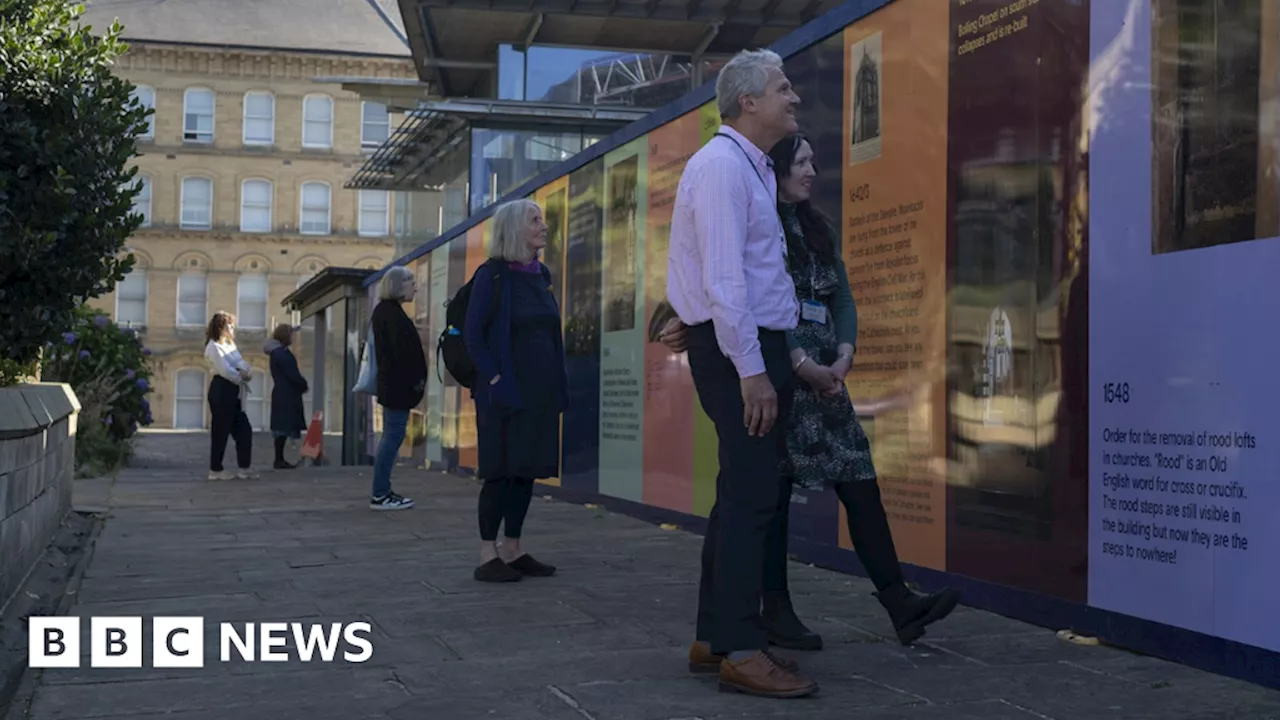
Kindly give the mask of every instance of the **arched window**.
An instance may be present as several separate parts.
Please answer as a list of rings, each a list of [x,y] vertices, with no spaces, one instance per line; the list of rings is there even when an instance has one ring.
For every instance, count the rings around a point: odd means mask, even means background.
[[[210,178],[194,176],[183,178],[181,186],[181,196],[180,201],[181,209],[180,226],[184,229],[208,229],[212,228],[213,182]]]
[[[240,228],[241,232],[269,232],[272,228],[273,184],[269,180],[257,179],[252,179],[242,182],[241,199]]]
[[[147,269],[135,266],[115,288],[115,320],[117,324],[128,327],[145,328],[147,324],[147,313],[148,305],[147,300],[148,286]]]
[[[155,104],[155,92],[153,88],[145,85],[136,85],[131,92],[131,98],[138,101],[141,106],[150,110],[154,110]],[[153,140],[155,136],[155,117],[153,112],[147,119],[147,128],[139,139]]]
[[[270,145],[274,143],[274,121],[275,99],[272,93],[265,91],[251,91],[246,93],[244,97],[243,120],[243,143],[247,145]]]
[[[188,142],[212,143],[214,139],[215,111],[215,94],[211,89],[203,88],[190,88],[185,93],[184,102],[183,141]]]
[[[152,209],[152,185],[150,177],[142,174],[137,176],[137,184],[139,191],[134,197],[132,205],[132,212],[142,215],[143,219],[142,223],[140,227],[148,227],[151,225]]]
[[[302,143],[304,148],[332,148],[333,130],[333,113],[334,107],[332,98],[326,95],[317,94],[305,96],[303,104],[303,132]]]
[[[304,234],[326,235],[330,233],[331,209],[331,199],[330,186],[322,182],[308,182],[301,185],[300,232]]]
[[[390,232],[390,192],[381,190],[367,190],[361,189],[358,196],[359,211],[358,218],[358,233],[363,236],[387,236]]]
[[[266,329],[268,317],[268,280],[266,274],[246,273],[239,277],[237,288],[237,310],[236,314],[239,327],[248,330],[261,330]]]

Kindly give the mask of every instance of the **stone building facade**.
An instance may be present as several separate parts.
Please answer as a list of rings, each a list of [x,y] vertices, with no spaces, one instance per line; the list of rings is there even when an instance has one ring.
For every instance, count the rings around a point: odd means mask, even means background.
[[[245,356],[259,371],[246,409],[254,426],[265,429],[269,422],[270,378],[262,345],[276,323],[297,321],[282,310],[281,300],[325,266],[380,268],[394,258],[395,198],[388,192],[347,190],[342,185],[395,128],[401,118],[334,85],[318,84],[313,78],[346,76],[416,78],[409,52],[390,21],[380,26],[386,36],[346,43],[340,36],[344,26],[373,28],[374,3],[335,0],[324,5],[328,35],[282,13],[280,22],[305,26],[279,29],[278,38],[258,28],[260,46],[219,45],[218,33],[235,33],[207,18],[200,27],[189,17],[126,17],[141,5],[122,2],[91,5],[86,21],[102,26],[119,16],[131,49],[117,64],[117,72],[135,85],[135,97],[154,109],[150,133],[139,143],[138,180],[143,189],[134,207],[146,220],[128,243],[136,262],[134,271],[113,293],[93,303],[143,334],[155,367],[154,428],[198,429],[208,427],[206,393],[209,376],[203,359],[204,329],[212,313],[225,309],[238,317],[237,340]],[[232,14],[248,7],[238,0],[202,0]],[[311,364],[304,330],[296,351],[306,374]],[[147,5],[147,13],[162,12],[166,5]]]

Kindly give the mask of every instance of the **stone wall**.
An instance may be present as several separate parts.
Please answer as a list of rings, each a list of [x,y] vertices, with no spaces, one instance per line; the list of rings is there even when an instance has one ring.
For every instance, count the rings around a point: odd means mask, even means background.
[[[39,383],[0,389],[0,608],[5,607],[50,542],[70,507],[73,488],[76,426],[80,405],[70,386],[65,384]]]

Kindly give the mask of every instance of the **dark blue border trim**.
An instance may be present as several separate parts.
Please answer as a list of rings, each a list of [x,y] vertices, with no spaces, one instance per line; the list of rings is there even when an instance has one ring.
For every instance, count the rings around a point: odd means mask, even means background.
[[[470,215],[467,219],[376,272],[364,281],[365,288],[377,282],[390,267],[408,264],[463,235],[470,229],[490,217],[495,208],[505,200],[525,197],[545,185],[582,167],[612,151],[711,101],[715,95],[714,82],[708,82],[677,100],[618,130],[589,148],[546,170],[509,193],[502,199]],[[770,48],[786,59],[841,31],[848,25],[888,4],[894,0],[847,0],[843,4],[816,18],[774,43]]]
[[[960,575],[904,564],[904,573],[909,581],[931,589],[949,586],[962,592],[962,604],[1054,630],[1067,629],[1102,639],[1109,645],[1141,654],[1154,656],[1197,669],[1280,690],[1280,655],[1261,648],[1076,603],[1058,598]],[[700,535],[705,533],[707,519],[663,508],[606,496],[540,484],[535,489],[559,500],[579,504],[590,503],[653,524],[670,523]],[[789,541],[789,553],[800,561],[838,572],[867,577],[855,554],[836,547],[792,537]]]

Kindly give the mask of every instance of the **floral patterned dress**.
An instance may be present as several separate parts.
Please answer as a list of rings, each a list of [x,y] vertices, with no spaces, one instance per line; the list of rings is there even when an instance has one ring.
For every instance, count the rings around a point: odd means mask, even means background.
[[[788,453],[782,464],[782,473],[800,488],[818,490],[845,482],[872,481],[877,479],[868,438],[859,422],[847,389],[843,387],[837,396],[823,396],[798,376],[794,384],[793,405],[787,421],[786,438]],[[792,334],[792,340],[808,354],[810,361],[830,366],[838,357],[838,341],[835,324],[831,319],[832,299],[842,284],[837,273],[845,272],[841,263],[827,263],[809,252],[798,221],[793,212],[784,212],[783,218],[788,240],[788,270],[795,284],[798,299],[802,302],[816,300],[827,308],[828,321],[824,323],[801,320]]]

